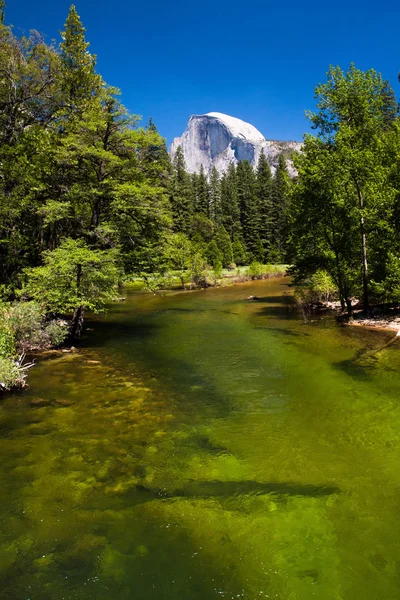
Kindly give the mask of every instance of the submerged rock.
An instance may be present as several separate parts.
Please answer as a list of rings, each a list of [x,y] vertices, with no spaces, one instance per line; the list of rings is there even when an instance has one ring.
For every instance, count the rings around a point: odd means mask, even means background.
[[[34,398],[30,401],[30,405],[33,407],[42,407],[49,406],[50,404],[50,400],[45,399],[41,398],[37,397],[39,398]]]
[[[58,399],[56,399],[52,400],[52,404],[57,407],[66,407],[70,406],[74,404],[74,401],[68,399],[64,399],[60,398]]]

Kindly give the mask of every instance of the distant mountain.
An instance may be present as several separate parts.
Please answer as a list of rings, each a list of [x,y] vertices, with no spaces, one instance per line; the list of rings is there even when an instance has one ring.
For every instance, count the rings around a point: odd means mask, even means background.
[[[174,139],[171,145],[170,152],[171,158],[175,155],[177,149],[180,145],[183,150],[188,171],[193,173],[199,171],[202,164],[208,175],[214,165],[220,173],[226,171],[232,160],[236,165],[238,161],[247,160],[256,168],[262,148],[274,173],[277,164],[279,155],[283,152],[287,158],[288,169],[291,175],[296,174],[290,159],[291,152],[300,150],[301,146],[300,142],[269,141],[252,125],[234,117],[216,112],[212,112],[204,115],[194,115],[190,117],[185,131],[182,136]]]

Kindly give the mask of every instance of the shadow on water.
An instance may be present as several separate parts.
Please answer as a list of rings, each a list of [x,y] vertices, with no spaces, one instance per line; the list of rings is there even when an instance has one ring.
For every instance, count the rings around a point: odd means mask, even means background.
[[[400,338],[396,335],[392,335],[388,341],[376,347],[367,346],[359,349],[352,358],[346,360],[333,363],[333,367],[338,369],[355,378],[367,380],[371,376],[371,372],[379,366],[379,361],[382,355],[382,352],[390,348],[391,350],[400,348]]]
[[[102,320],[96,321],[95,330],[89,338],[82,340],[83,344],[89,346],[94,349],[98,347],[102,349],[110,342],[118,341],[117,346],[112,348],[114,358],[130,362],[131,358],[129,347],[131,343],[135,345],[139,344],[140,356],[136,352],[133,359],[137,364],[140,358],[147,372],[157,376],[163,383],[164,390],[167,387],[172,396],[181,404],[181,410],[186,405],[189,410],[193,410],[192,401],[194,400],[197,407],[212,407],[213,417],[222,418],[230,414],[232,407],[228,395],[218,393],[216,385],[199,371],[195,362],[186,361],[183,354],[179,359],[175,356],[170,357],[162,351],[162,344],[147,344],[146,341],[155,339],[157,331],[163,328],[152,320],[158,316],[156,312],[149,315],[141,316],[135,320],[127,322]],[[122,348],[122,357],[117,357]]]
[[[295,483],[277,482],[235,481],[198,481],[189,482],[179,489],[171,491],[144,486],[139,488],[145,493],[149,493],[155,497],[172,498],[180,497],[201,498],[218,498],[231,497],[243,495],[266,495],[270,494],[281,496],[320,497],[341,493],[338,487],[330,485],[303,485]]]
[[[311,335],[310,333],[303,331],[296,331],[285,328],[270,327],[267,325],[263,326],[257,325],[256,324],[255,329],[264,329],[269,331],[270,332],[278,334],[282,336],[293,337],[310,337]]]

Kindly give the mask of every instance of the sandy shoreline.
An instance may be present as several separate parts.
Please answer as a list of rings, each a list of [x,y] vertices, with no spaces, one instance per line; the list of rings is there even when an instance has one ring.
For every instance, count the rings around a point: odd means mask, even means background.
[[[366,327],[364,328],[377,329],[384,330],[394,332],[398,332],[400,338],[400,316],[394,316],[377,317],[373,318],[369,317],[359,317],[356,315],[354,315],[354,319],[346,324],[353,326]]]

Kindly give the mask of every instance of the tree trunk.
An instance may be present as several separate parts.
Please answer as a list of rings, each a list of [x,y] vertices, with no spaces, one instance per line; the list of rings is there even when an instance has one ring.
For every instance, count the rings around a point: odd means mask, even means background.
[[[82,306],[75,309],[71,324],[70,331],[70,336],[71,340],[78,339],[81,335],[83,327],[85,311],[85,307]]]
[[[349,318],[352,319],[353,317],[353,309],[351,301],[348,297],[345,298],[348,314]]]
[[[369,306],[368,272],[367,247],[367,242],[365,229],[364,214],[363,215],[364,207],[364,201],[362,193],[359,185],[356,179],[354,179],[357,191],[359,201],[360,215],[360,227],[362,239],[363,266],[363,298],[364,310],[368,310]]]

